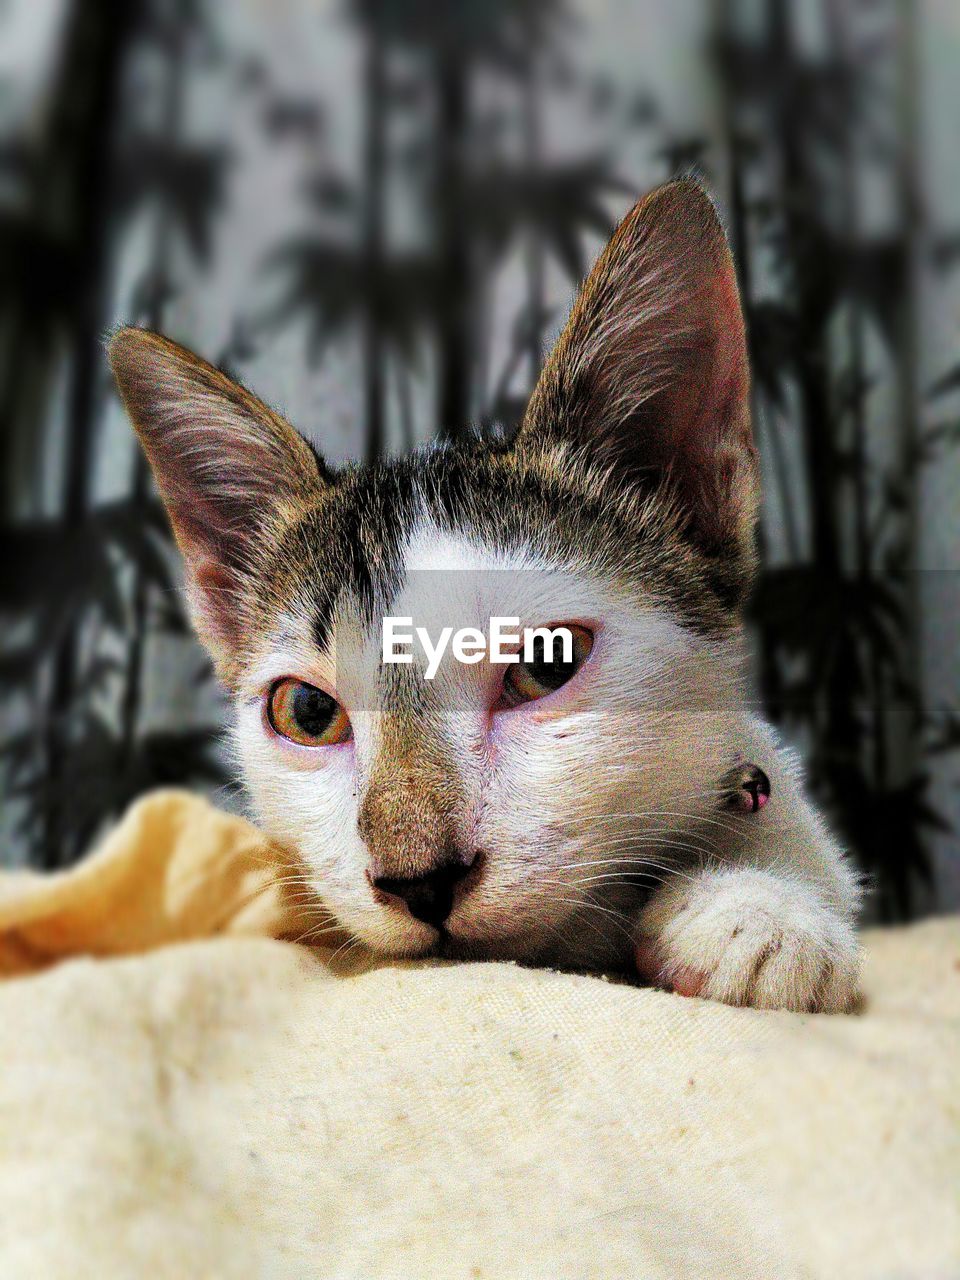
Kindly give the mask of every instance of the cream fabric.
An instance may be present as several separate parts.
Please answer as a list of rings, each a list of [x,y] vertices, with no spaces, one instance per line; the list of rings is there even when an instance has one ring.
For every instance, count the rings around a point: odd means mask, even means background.
[[[348,974],[328,967],[330,953],[242,934],[305,932],[315,921],[291,907],[273,882],[288,864],[252,827],[174,792],[140,803],[84,867],[60,877],[10,876],[0,884],[0,953],[9,971],[90,953],[0,984],[0,1278],[24,1277],[291,1277],[422,1278],[701,1277],[960,1277],[960,927],[952,919],[867,936],[865,1012],[855,1017],[815,1017],[736,1010],[589,977],[525,970],[509,964],[354,964]],[[161,943],[174,944],[128,958],[92,959]]]

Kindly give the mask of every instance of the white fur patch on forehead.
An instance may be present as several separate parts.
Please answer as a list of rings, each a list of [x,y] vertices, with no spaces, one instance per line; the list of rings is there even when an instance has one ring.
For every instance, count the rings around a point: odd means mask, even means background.
[[[481,539],[443,529],[426,519],[414,528],[401,551],[405,583],[390,605],[391,615],[414,616],[416,622],[432,628],[447,625],[455,628],[474,626],[486,629],[491,616],[519,616],[522,623],[534,617],[544,622],[543,611],[553,608],[552,600],[562,601],[567,608],[588,606],[586,577],[551,564],[532,548],[508,549],[486,545]]]
[[[647,669],[662,671],[672,663],[703,654],[715,658],[717,651],[661,605],[627,595],[619,582],[601,582],[593,570],[551,564],[533,549],[509,550],[484,545],[480,540],[449,532],[426,520],[413,531],[403,550],[404,586],[389,606],[393,616],[413,617],[413,624],[427,627],[433,635],[443,627],[475,627],[485,632],[492,617],[518,618],[520,627],[574,622],[605,626],[622,636],[639,661],[648,654]],[[459,682],[470,681],[472,668],[448,659],[440,670]],[[651,666],[649,655],[657,656]]]
[[[402,549],[402,564],[407,574],[429,571],[461,571],[546,570],[550,567],[544,559],[536,554],[532,547],[523,551],[505,550],[487,546],[478,538],[474,539],[442,529],[433,520],[423,519],[410,533]]]

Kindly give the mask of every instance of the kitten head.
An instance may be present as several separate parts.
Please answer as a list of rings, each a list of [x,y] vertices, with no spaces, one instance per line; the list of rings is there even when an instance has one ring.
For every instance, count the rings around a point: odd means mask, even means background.
[[[184,559],[194,621],[236,703],[236,748],[260,818],[272,833],[295,846],[319,896],[344,924],[372,947],[396,954],[461,954],[610,964],[628,954],[627,914],[670,862],[703,848],[691,833],[718,803],[717,786],[730,765],[729,725],[738,701],[739,609],[753,571],[758,482],[750,431],[746,348],[732,260],[711,201],[696,184],[678,181],[653,192],[630,212],[593,269],[510,445],[466,443],[375,466],[332,473],[287,423],[215,369],[161,337],[129,328],[115,335],[109,352],[121,393],[152,465]],[[448,646],[429,680],[427,653],[415,644],[407,664],[383,662],[383,618],[410,618],[436,641],[444,627],[489,629],[491,617],[514,618],[523,627],[567,625],[576,644],[567,661],[536,650],[530,662],[460,661]]]

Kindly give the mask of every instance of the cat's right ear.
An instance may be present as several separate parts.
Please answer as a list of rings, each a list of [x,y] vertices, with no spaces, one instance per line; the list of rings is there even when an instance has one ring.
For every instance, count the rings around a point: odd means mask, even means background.
[[[145,450],[185,562],[189,597],[195,626],[222,673],[227,668],[243,632],[245,595],[255,580],[268,528],[285,511],[312,502],[329,483],[313,450],[293,428],[242,387],[187,350],[155,333],[124,327],[109,343],[109,358],[122,400]]]

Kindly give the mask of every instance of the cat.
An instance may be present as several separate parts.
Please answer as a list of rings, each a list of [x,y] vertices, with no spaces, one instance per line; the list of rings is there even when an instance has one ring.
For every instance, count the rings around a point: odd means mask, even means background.
[[[163,336],[128,327],[114,334],[108,352],[122,398],[149,459],[184,559],[192,619],[234,701],[234,744],[258,818],[270,833],[295,848],[318,897],[350,933],[376,952],[398,957],[496,958],[590,969],[628,968],[664,988],[739,1005],[832,1012],[849,1009],[857,996],[859,878],[806,796],[796,759],[747,707],[742,609],[754,572],[760,471],[751,433],[747,349],[733,261],[712,199],[697,182],[680,179],[648,193],[623,220],[583,286],[513,438],[434,446],[401,459],[332,472],[302,436],[249,392]],[[425,681],[423,654],[401,666],[382,663],[380,631],[385,617],[483,626],[495,615],[570,629],[576,644],[568,662],[538,651],[532,662],[460,662],[446,652],[435,679]]]

